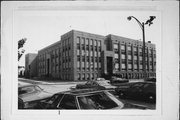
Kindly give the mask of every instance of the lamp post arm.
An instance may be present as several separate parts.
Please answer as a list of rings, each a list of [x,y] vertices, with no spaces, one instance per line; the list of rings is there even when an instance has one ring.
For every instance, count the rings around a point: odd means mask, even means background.
[[[143,30],[143,25],[138,19],[133,16],[130,16],[133,18],[137,21],[141,29]]]

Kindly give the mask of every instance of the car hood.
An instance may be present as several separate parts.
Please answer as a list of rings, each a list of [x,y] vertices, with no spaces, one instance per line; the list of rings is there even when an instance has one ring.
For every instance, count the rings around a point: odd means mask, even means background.
[[[19,97],[25,102],[34,101],[44,99],[53,95],[53,94],[46,92],[40,92],[32,94],[31,94],[20,96]]]

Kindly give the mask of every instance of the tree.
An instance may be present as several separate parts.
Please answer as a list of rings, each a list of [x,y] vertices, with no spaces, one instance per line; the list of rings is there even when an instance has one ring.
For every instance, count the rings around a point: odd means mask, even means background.
[[[25,38],[24,38],[18,41],[18,62],[24,53],[25,51],[26,50],[22,49],[27,39]]]

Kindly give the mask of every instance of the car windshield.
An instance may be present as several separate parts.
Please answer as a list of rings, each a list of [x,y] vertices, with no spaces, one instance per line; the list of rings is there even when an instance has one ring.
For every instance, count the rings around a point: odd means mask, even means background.
[[[92,94],[91,94],[87,96],[81,96],[77,98],[79,102],[80,108],[83,109],[111,109],[119,106],[118,105],[114,100],[113,102],[113,99],[103,92],[98,92],[100,93]]]

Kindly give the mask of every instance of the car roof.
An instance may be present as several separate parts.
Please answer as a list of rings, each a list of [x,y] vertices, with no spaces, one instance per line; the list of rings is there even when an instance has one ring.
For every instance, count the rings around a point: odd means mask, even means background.
[[[106,90],[101,90],[93,88],[94,89],[81,89],[75,90],[71,91],[73,90],[67,91],[56,93],[59,94],[65,94],[78,95],[83,95],[95,93],[99,92],[108,91]]]

